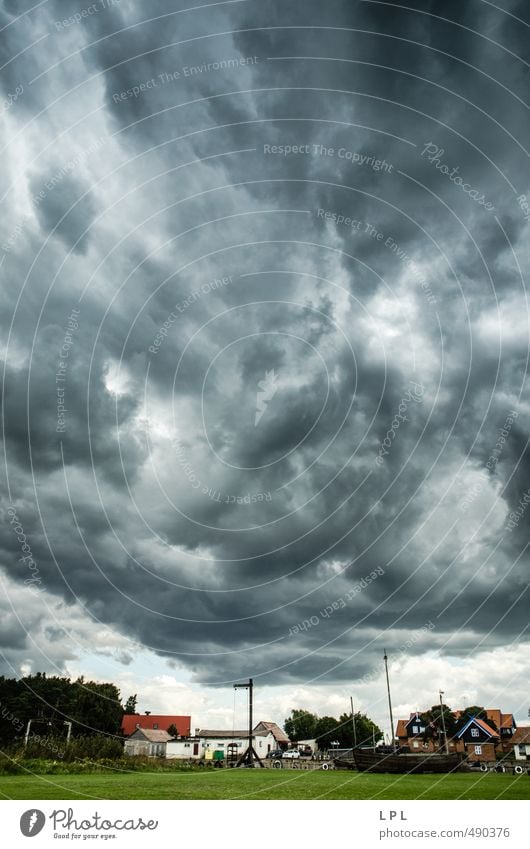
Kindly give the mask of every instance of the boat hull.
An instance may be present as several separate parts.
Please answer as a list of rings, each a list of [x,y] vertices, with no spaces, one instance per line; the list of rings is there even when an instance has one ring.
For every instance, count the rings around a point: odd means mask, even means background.
[[[353,759],[344,760],[339,758],[335,759],[335,766],[340,769],[350,769],[375,773],[423,774],[428,773],[447,773],[460,769],[465,756],[455,753],[446,755],[437,753],[425,754],[386,754],[370,751],[354,750]]]

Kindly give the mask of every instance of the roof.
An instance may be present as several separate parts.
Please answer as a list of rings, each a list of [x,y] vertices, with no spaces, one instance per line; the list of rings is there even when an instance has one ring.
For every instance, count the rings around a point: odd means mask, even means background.
[[[181,715],[129,714],[125,714],[122,719],[121,727],[124,735],[128,736],[134,733],[138,724],[140,728],[147,729],[153,729],[154,724],[158,726],[158,730],[167,730],[170,725],[175,725],[179,736],[189,736],[191,732],[191,716]]]
[[[521,726],[517,728],[512,737],[512,742],[514,745],[519,744],[530,743],[530,726]]]
[[[262,727],[266,730],[271,732],[273,736],[277,742],[289,742],[289,738],[285,732],[274,722],[266,721],[262,721],[256,726],[256,730]]]
[[[407,737],[407,720],[403,719],[399,719],[397,723],[396,732],[396,737],[401,738]]]
[[[141,729],[136,729],[129,739],[144,739],[152,743],[165,743],[173,739],[165,730]]]
[[[471,717],[467,723],[457,732],[456,737],[461,737],[471,724],[475,724],[491,737],[499,739],[499,736],[497,732],[483,720],[476,717]]]
[[[195,736],[199,737],[216,738],[232,738],[236,739],[241,738],[248,738],[248,730],[228,730],[197,729]]]
[[[486,718],[494,723],[499,730],[502,729],[512,728],[517,727],[512,713],[503,713],[498,709],[485,709]],[[463,710],[455,710],[454,713],[457,719],[460,719],[463,715]]]
[[[501,721],[499,727],[500,729],[507,728],[512,728],[516,726],[515,720],[514,719],[513,714],[501,714]]]
[[[197,729],[195,736],[203,738],[219,738],[248,739],[249,734],[248,729],[244,730],[233,730],[227,729],[223,730],[215,729]],[[257,731],[256,729],[251,733],[255,736],[265,736],[269,731]]]

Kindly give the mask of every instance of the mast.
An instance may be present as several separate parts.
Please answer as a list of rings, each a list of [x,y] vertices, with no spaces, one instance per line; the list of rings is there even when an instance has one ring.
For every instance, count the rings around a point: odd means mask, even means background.
[[[440,710],[444,742],[444,750],[447,755],[449,752],[447,736],[443,706],[443,698],[444,692],[440,690],[439,692],[440,702]]]
[[[357,746],[356,731],[356,725],[353,704],[353,699],[351,696],[350,699],[352,716],[353,738],[353,748],[354,750]]]
[[[388,661],[386,651],[384,648],[384,658],[386,677],[388,700],[389,712],[391,728],[391,743],[393,748],[395,748],[394,743],[394,725],[392,709],[391,697],[389,680],[388,669]]]

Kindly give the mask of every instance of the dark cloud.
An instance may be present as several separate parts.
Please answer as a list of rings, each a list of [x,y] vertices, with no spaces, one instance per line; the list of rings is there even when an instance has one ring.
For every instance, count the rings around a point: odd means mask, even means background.
[[[271,2],[190,10],[160,1],[147,11],[125,1],[59,28],[54,24],[73,15],[69,4],[57,2],[3,31],[2,57],[15,56],[31,37],[48,36],[10,66],[9,87],[24,71],[28,96],[9,106],[9,119],[23,141],[8,140],[6,214],[2,227],[6,309],[0,319],[5,342],[4,415],[7,483],[49,594],[70,606],[78,599],[89,617],[190,669],[196,679],[213,683],[253,675],[271,683],[362,678],[383,646],[400,645],[432,620],[430,636],[415,643],[415,651],[463,655],[512,642],[527,626],[525,538],[530,512],[507,534],[504,521],[528,487],[528,409],[524,399],[528,345],[527,305],[520,270],[527,259],[525,212],[516,199],[528,190],[523,71],[524,29],[492,5],[414,4]],[[3,570],[21,584],[17,537],[6,519],[0,531]],[[3,652],[17,664],[25,642],[15,626],[5,628]],[[55,661],[62,638],[61,611],[45,633]],[[71,309],[80,313],[60,366]],[[66,425],[58,429],[58,387],[64,390]],[[508,12],[524,17],[524,6],[511,3]],[[358,593],[351,588],[381,569]],[[117,661],[129,665],[132,654],[123,649]]]

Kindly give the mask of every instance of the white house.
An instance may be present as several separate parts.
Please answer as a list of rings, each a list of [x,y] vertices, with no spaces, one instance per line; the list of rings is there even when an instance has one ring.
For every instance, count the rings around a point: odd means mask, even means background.
[[[232,731],[226,730],[198,729],[193,738],[172,740],[166,744],[166,758],[191,759],[204,759],[208,760],[214,758],[214,752],[222,752],[226,758],[230,745],[232,753],[243,754],[248,745],[248,730],[238,730]],[[271,751],[279,747],[274,730],[267,726],[276,725],[272,723],[258,723],[253,732],[253,742],[254,748],[259,757],[263,758]],[[276,726],[280,735],[284,733]]]
[[[202,757],[199,738],[195,737],[191,738],[175,739],[170,740],[166,745],[166,759],[181,759],[185,760],[194,759],[199,759]]]
[[[512,737],[513,750],[515,759],[519,761],[530,761],[530,727],[518,727]]]

